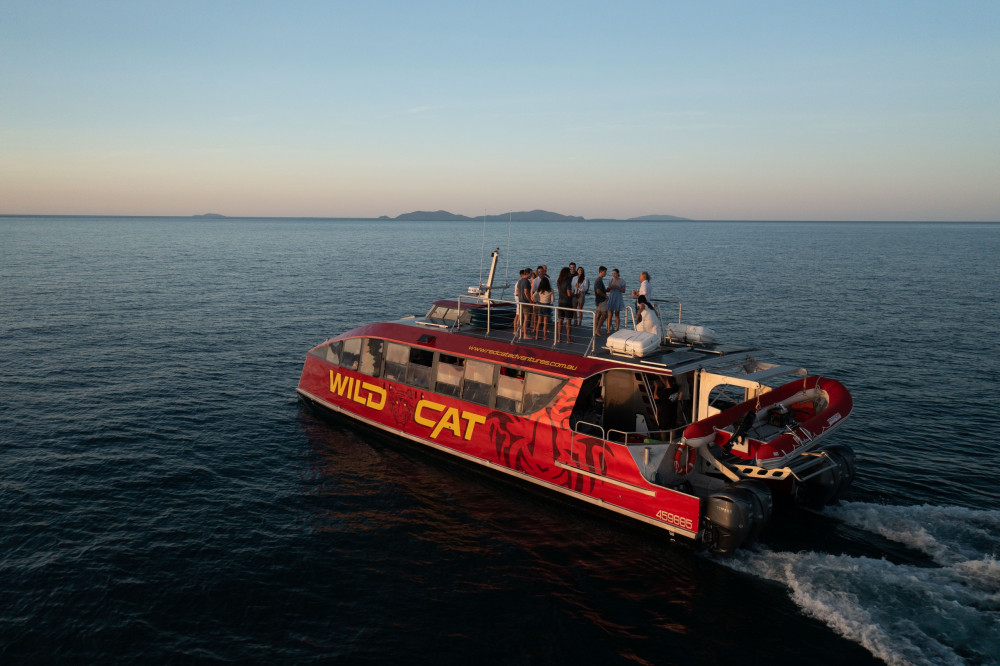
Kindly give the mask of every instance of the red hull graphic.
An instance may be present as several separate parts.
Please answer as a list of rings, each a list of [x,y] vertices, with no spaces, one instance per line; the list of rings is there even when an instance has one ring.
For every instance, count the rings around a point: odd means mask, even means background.
[[[300,378],[299,392],[319,405],[407,439],[444,450],[563,493],[694,538],[699,529],[700,499],[653,485],[641,475],[625,445],[597,438],[574,435],[567,425],[582,380],[570,380],[549,407],[529,415],[515,415],[474,405],[453,397],[367,376],[309,355]]]

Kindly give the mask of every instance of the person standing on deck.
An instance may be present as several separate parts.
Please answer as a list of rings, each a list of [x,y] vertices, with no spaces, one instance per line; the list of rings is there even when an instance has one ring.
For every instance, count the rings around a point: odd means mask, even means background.
[[[583,317],[582,309],[584,304],[586,295],[589,291],[590,285],[589,279],[585,278],[585,269],[580,265],[577,269],[577,275],[573,285],[574,307],[576,309],[574,325],[581,326]]]
[[[520,271],[520,278],[516,284],[515,289],[515,301],[517,301],[517,314],[514,325],[515,333],[524,338],[531,309],[530,269],[526,268]]]
[[[534,327],[535,339],[538,339],[538,330],[540,326],[543,331],[542,341],[547,340],[548,323],[552,316],[552,303],[554,295],[548,277],[543,274],[540,278],[539,285],[537,291],[537,305],[533,306],[535,313],[535,323]]]
[[[611,318],[614,317],[615,321],[615,331],[621,327],[620,320],[620,311],[624,308],[623,298],[626,288],[625,280],[621,279],[619,270],[616,268],[612,270],[612,278],[608,287],[608,303],[607,307],[608,313],[608,333],[611,334]]]
[[[647,301],[651,301],[652,297],[650,282],[650,274],[646,271],[642,271],[640,274],[640,284],[638,289],[632,291],[632,297],[638,299],[639,296],[646,296]]]
[[[530,294],[532,303],[532,322],[529,322],[529,325],[537,329],[538,318],[542,315],[541,309],[534,305],[540,302],[539,297],[539,292],[542,278],[545,274],[544,265],[539,265],[536,270],[530,273],[529,277],[531,280]]]
[[[605,320],[609,321],[608,327],[610,328],[610,319],[608,311],[608,297],[606,288],[603,280],[606,275],[607,271],[606,267],[600,265],[597,279],[594,284],[595,294],[595,310],[594,335],[600,335],[600,329],[602,324]]]
[[[565,326],[565,337],[564,342],[568,344],[572,342],[570,335],[570,326],[573,313],[572,309],[573,305],[573,301],[570,272],[568,267],[563,267],[560,272],[557,280],[558,304],[559,308],[555,330],[555,340],[559,343],[560,331]]]

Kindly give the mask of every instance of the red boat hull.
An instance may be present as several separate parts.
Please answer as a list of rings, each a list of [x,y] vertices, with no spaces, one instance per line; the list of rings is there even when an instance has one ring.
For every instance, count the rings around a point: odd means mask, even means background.
[[[699,536],[702,504],[700,498],[650,483],[642,475],[626,445],[573,433],[568,420],[583,380],[572,376],[549,406],[530,414],[516,415],[466,402],[456,398],[352,371],[309,354],[298,384],[299,395],[315,404],[400,437],[442,451],[690,538]]]

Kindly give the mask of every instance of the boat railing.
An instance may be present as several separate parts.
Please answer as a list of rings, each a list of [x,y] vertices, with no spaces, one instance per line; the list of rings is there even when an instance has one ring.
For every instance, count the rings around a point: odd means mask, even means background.
[[[664,316],[665,309],[656,304],[677,304],[677,323],[681,324],[682,309],[682,305],[680,301],[668,299],[657,299],[652,299],[654,307],[661,322],[665,327],[667,322]],[[636,329],[636,315],[635,308],[631,305],[625,307],[625,318],[626,328]]]
[[[559,307],[557,304],[524,304],[530,311],[532,317],[540,315],[549,318],[550,329],[547,340],[551,340],[550,346],[584,355],[591,355],[597,349],[597,337],[594,332],[594,324],[596,320],[596,310]],[[476,309],[485,311],[485,317],[477,317],[477,323],[473,323],[461,317],[456,320],[452,330],[468,325],[484,331],[487,336],[493,335],[510,333],[509,342],[525,342],[530,338],[526,333],[531,332],[533,338],[535,327],[534,322],[526,329],[524,338],[520,337],[521,328],[520,317],[520,303],[512,300],[488,299],[479,296],[461,295],[457,298],[459,309],[468,309],[472,306],[479,305]],[[560,328],[560,312],[565,312],[567,317],[580,317],[581,325],[571,326],[570,337],[575,333],[579,337],[581,330],[585,333],[577,341],[565,342],[565,328]],[[514,319],[511,315],[511,307],[518,308],[514,310]],[[515,321],[519,325],[513,328]],[[538,344],[532,338],[531,343]]]
[[[605,465],[607,447],[609,443],[632,445],[665,444],[680,440],[685,426],[669,429],[646,431],[624,431],[616,429],[606,430],[599,424],[579,420],[573,427],[570,445],[570,458],[574,465],[602,475],[606,472]],[[600,440],[600,455],[592,448],[595,440]],[[587,457],[587,448],[591,448],[590,458]]]
[[[573,465],[601,475],[606,474],[606,450],[608,442],[605,429],[598,424],[582,421],[578,421],[573,428],[570,446],[570,458]],[[600,449],[593,448],[594,440],[598,440],[600,444]]]
[[[624,318],[625,320],[623,328],[635,330],[637,324],[635,314],[634,308],[631,306],[626,306],[625,309]]]
[[[653,298],[651,300],[661,320],[665,325],[667,323],[664,316],[665,308],[660,307],[658,304],[675,304],[677,307],[677,323],[680,324],[682,315],[682,303],[678,300]]]
[[[669,429],[646,431],[632,431],[610,430],[607,433],[607,439],[612,442],[630,445],[639,444],[668,443],[680,439],[680,436],[686,426],[682,426],[677,428]]]
[[[452,331],[468,326],[482,330],[487,337],[510,334],[507,342],[538,345],[548,342],[548,346],[584,356],[588,356],[598,353],[601,340],[594,329],[597,313],[595,309],[564,308],[554,304],[524,303],[533,318],[539,315],[547,317],[552,329],[543,341],[534,339],[535,322],[529,322],[524,337],[520,336],[522,326],[520,322],[521,305],[517,300],[493,299],[474,294],[457,297],[459,310],[465,312],[475,311],[481,313],[474,317],[470,315],[457,317],[452,326]],[[573,320],[578,317],[582,321],[579,326],[571,326],[570,335],[577,334],[578,341],[565,342],[565,329],[559,327],[561,311]],[[682,306],[680,301],[669,299],[651,299],[659,310],[663,322],[663,305],[672,304],[677,306],[677,321],[681,322]],[[636,314],[633,306],[625,306],[623,328],[635,330],[636,326]]]

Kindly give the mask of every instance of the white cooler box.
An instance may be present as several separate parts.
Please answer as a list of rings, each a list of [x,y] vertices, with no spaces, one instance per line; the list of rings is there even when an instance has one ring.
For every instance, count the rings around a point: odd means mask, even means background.
[[[642,357],[659,349],[660,339],[655,333],[641,332],[633,330],[622,329],[608,336],[606,346],[614,353],[637,357]]]

